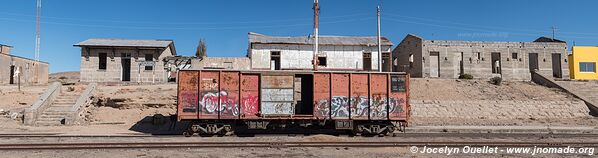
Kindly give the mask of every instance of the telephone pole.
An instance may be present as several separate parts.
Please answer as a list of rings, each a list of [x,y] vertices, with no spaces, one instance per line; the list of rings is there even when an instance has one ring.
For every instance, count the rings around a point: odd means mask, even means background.
[[[317,62],[318,44],[318,38],[319,34],[318,30],[319,24],[319,7],[318,0],[314,0],[313,8],[314,12],[314,34],[315,38],[314,41],[313,63],[313,67],[314,71],[317,70],[318,60]]]
[[[377,35],[378,53],[378,71],[381,72],[382,72],[382,56],[381,39],[380,22],[380,13],[381,9],[379,4],[377,7]]]
[[[39,61],[40,53],[40,42],[41,44],[40,37],[40,21],[42,9],[42,0],[36,0],[36,36],[35,54],[34,59],[35,57],[35,61]]]

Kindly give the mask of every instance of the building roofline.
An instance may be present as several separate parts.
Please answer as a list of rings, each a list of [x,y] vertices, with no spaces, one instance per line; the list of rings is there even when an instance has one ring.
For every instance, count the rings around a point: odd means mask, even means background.
[[[49,65],[49,62],[41,61],[36,61],[33,59],[28,58],[14,55],[10,54],[0,54],[0,55],[4,55],[12,57],[19,58],[32,61],[37,62],[44,63]]]

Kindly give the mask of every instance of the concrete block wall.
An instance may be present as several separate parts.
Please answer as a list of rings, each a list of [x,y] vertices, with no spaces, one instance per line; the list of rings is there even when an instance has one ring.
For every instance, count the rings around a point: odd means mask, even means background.
[[[130,82],[151,83],[167,82],[167,72],[164,68],[164,62],[161,60],[168,56],[172,55],[169,49],[141,49],[121,48],[117,49],[99,48],[93,48],[87,49],[83,48],[81,58],[81,82],[122,82],[122,64],[123,54],[127,53],[131,55],[131,59]],[[145,61],[145,54],[153,54],[155,65],[153,70],[145,70],[145,67],[138,64]],[[98,53],[107,53],[107,61],[106,70],[99,70],[99,60]]]
[[[211,68],[222,69],[243,70],[250,70],[250,59],[246,57],[206,57],[201,60],[192,60],[192,65],[191,69],[196,69],[194,70],[201,69]]]
[[[270,58],[271,51],[280,51],[281,57],[281,69],[289,69],[293,70],[302,69],[312,69],[313,67],[312,63],[313,57],[313,45],[285,44],[252,44],[249,51],[252,69],[271,69]],[[319,66],[319,70],[363,70],[363,52],[371,52],[372,61],[371,62],[373,70],[377,70],[378,64],[378,55],[377,46],[345,46],[321,45],[319,49],[318,57],[326,57],[327,61],[327,66]],[[390,52],[391,46],[383,46],[383,52]]]
[[[476,78],[490,78],[496,76],[501,76],[505,79],[512,80],[531,80],[531,75],[529,65],[530,60],[529,53],[538,53],[538,72],[549,76],[553,76],[552,54],[559,54],[560,69],[562,78],[569,78],[567,55],[567,48],[565,43],[541,42],[490,42],[466,41],[423,40],[417,36],[408,36],[397,47],[393,53],[399,58],[397,70],[401,71],[410,71],[413,77],[430,77],[430,54],[433,52],[439,54],[439,63],[440,67],[439,74],[439,78],[458,78],[461,72],[460,62],[463,60],[463,73],[472,75]],[[492,74],[492,60],[491,53],[500,53],[501,74]],[[409,54],[414,54],[414,63],[412,68],[402,70],[401,65],[409,65]],[[513,59],[512,54],[517,52],[517,57]]]

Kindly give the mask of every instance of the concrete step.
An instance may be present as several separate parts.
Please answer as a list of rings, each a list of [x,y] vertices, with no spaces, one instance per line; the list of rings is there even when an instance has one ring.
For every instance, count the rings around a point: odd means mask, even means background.
[[[52,118],[40,116],[37,121],[48,121],[46,122],[55,121],[60,122],[66,118],[60,117],[58,117]]]
[[[63,116],[72,114],[70,113],[72,112],[62,111],[45,111],[41,113],[43,114],[41,115],[61,115]]]
[[[74,102],[78,99],[76,98],[58,98],[54,99],[55,103],[57,101],[73,101]]]
[[[59,121],[50,121],[38,120],[37,122],[36,120],[36,125],[41,126],[62,126],[63,124]]]
[[[73,104],[74,106],[75,102],[76,101],[55,101],[51,104]]]
[[[56,104],[52,104],[51,107],[63,108],[66,107],[71,107],[75,104],[74,103],[70,104],[66,103],[54,103]]]

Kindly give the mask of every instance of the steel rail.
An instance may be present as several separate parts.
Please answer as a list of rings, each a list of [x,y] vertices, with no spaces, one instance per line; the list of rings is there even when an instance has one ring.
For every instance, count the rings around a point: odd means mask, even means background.
[[[438,142],[416,142],[412,141],[400,142],[394,141],[382,142],[361,141],[357,142],[340,141],[336,142],[306,141],[284,142],[250,142],[245,142],[106,142],[84,143],[44,143],[10,144],[0,144],[0,150],[47,150],[68,149],[72,150],[87,149],[123,149],[146,148],[273,148],[296,147],[399,147],[422,146],[486,146],[509,147],[528,147],[532,146],[545,147],[598,147],[598,142],[524,142],[508,141],[492,142],[466,141],[452,142],[448,141]]]

